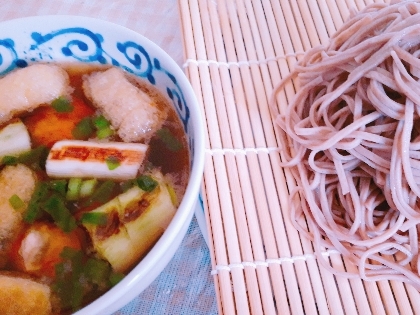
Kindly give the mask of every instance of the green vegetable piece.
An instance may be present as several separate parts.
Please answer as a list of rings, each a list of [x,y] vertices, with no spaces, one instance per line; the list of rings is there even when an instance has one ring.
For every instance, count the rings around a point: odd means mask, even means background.
[[[4,156],[1,161],[1,164],[6,165],[16,165],[18,161],[17,157],[13,156]]]
[[[92,121],[90,117],[85,117],[77,123],[75,127],[72,131],[72,134],[75,139],[82,140],[86,140],[93,135],[94,131],[95,133],[94,127]]]
[[[107,180],[100,185],[86,201],[83,205],[88,206],[94,203],[104,203],[112,199],[112,193],[116,184],[112,181],[111,180]]]
[[[117,273],[113,272],[113,274],[112,272],[109,278],[110,284],[111,282],[111,286],[114,286],[122,280],[125,276],[123,273]]]
[[[102,115],[93,118],[93,123],[97,131],[96,135],[98,139],[103,139],[113,135],[114,134],[114,130],[110,128],[110,122]]]
[[[9,202],[13,209],[18,211],[18,210],[22,209],[25,205],[25,204],[21,198],[18,195],[14,194],[9,198]]]
[[[137,183],[136,179],[130,179],[132,180],[127,180],[123,182],[120,183],[121,190],[122,192],[126,192],[129,189],[136,185],[137,185]]]
[[[17,161],[20,163],[24,164],[35,169],[45,169],[45,164],[47,157],[49,153],[49,149],[47,147],[43,146],[39,146],[31,150],[20,155],[19,156]]]
[[[66,246],[66,248],[65,246],[60,254],[60,257],[64,259],[69,260],[73,262],[80,260],[81,263],[83,257],[83,253],[79,250],[69,247]]]
[[[80,195],[80,191],[82,183],[82,179],[80,178],[70,178],[69,182],[68,183],[67,191],[66,195],[66,199],[70,201],[78,200]]]
[[[166,186],[168,190],[169,196],[170,194],[171,201],[174,206],[177,206],[178,204],[178,198],[175,190],[173,186],[171,185],[166,185]]]
[[[146,175],[142,175],[136,179],[138,187],[147,192],[153,191],[158,185],[158,182],[150,176]]]
[[[105,161],[109,170],[113,170],[119,167],[120,165],[120,161],[117,157],[113,156],[108,156]]]
[[[95,188],[96,188],[98,181],[97,179],[90,179],[82,181],[80,188],[80,198],[84,198],[89,196],[93,194]]]
[[[58,277],[56,278],[61,277],[64,275],[65,270],[64,263],[61,262],[61,263],[56,264],[54,268],[55,268],[55,275]],[[64,258],[63,257],[62,253],[64,252],[60,253],[60,257]]]
[[[83,277],[83,252],[67,247],[65,247],[60,255],[64,260],[63,262],[56,265],[55,268],[56,278],[52,287],[54,291],[58,296],[60,298],[63,309],[71,307],[73,311],[77,311],[81,307],[85,291],[82,284],[81,280]]]
[[[108,137],[114,135],[114,130],[109,127],[108,127],[98,130],[96,135],[98,139],[103,139]]]
[[[23,220],[28,223],[32,223],[37,219],[42,216],[43,210],[41,207],[41,203],[47,198],[49,192],[48,191],[48,186],[49,185],[44,182],[39,182],[36,186],[33,194],[23,217]]]
[[[84,290],[82,283],[79,281],[74,281],[73,284],[73,292],[71,296],[70,295],[71,303],[71,304],[73,311],[77,311],[81,306],[83,301],[83,295],[84,297],[83,288]]]
[[[43,209],[48,213],[49,213],[55,222],[56,225],[65,232],[70,232],[74,230],[77,226],[75,218],[72,216],[70,211],[66,208],[64,200],[54,193],[51,197],[49,197],[43,206]]]
[[[165,128],[162,128],[156,132],[161,141],[165,144],[168,149],[172,151],[177,151],[183,148],[183,146],[181,142],[173,135],[169,129],[164,127]]]
[[[85,265],[84,270],[85,274],[87,277],[91,282],[99,285],[107,283],[108,280],[111,272],[111,267],[109,263],[103,260],[97,259],[89,258]]]
[[[85,297],[91,297],[94,289],[105,290],[110,287],[112,281],[118,281],[121,276],[119,274],[113,275],[111,265],[103,259],[87,258],[82,251],[76,250],[71,248],[65,247],[59,256],[64,260],[55,266],[55,273],[56,277],[52,286],[54,293],[60,298],[62,309],[71,309],[76,312],[81,307]],[[115,277],[115,280],[110,279]]]
[[[108,214],[101,212],[87,212],[83,214],[81,218],[81,222],[84,224],[101,225],[106,225],[107,223],[108,218]]]
[[[101,115],[93,118],[93,123],[95,127],[99,130],[107,128],[110,126],[110,122],[102,115]]]
[[[23,218],[24,221],[31,224],[35,222],[35,220],[41,216],[42,212],[42,210],[39,204],[34,203],[30,203],[28,206],[27,210]]]
[[[66,263],[62,262],[55,265],[55,273],[56,277],[54,282],[52,286],[52,290],[57,294],[61,301],[61,307],[64,309],[71,307],[70,300],[69,302],[68,296],[71,296],[72,292],[72,288],[73,286],[71,280],[67,275],[66,270],[65,264]]]
[[[66,194],[67,185],[67,181],[63,179],[61,180],[53,180],[49,181],[49,187],[51,190],[56,192],[63,196],[67,195]]]
[[[51,105],[57,112],[62,113],[68,113],[73,111],[74,107],[71,103],[72,102],[68,99],[64,97],[60,96],[51,103]]]

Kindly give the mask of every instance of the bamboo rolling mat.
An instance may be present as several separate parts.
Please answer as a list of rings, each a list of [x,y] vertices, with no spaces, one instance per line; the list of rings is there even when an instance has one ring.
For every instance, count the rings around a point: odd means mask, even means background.
[[[179,0],[186,61],[184,67],[202,107],[206,130],[206,161],[203,185],[203,193],[214,280],[220,314],[420,314],[420,293],[410,286],[396,281],[368,282],[337,277],[320,267],[310,241],[300,236],[291,224],[288,211],[288,192],[294,182],[288,170],[280,167],[281,148],[268,106],[268,102],[274,85],[287,75],[305,51],[321,43],[326,43],[347,17],[351,9],[359,10],[374,0]],[[350,265],[335,251],[326,251],[324,256],[336,269],[355,270],[355,266]],[[285,102],[296,93],[289,84],[281,96]]]

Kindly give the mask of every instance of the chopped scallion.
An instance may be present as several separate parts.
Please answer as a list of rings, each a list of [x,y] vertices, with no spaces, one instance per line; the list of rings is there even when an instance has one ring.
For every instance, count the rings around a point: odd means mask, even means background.
[[[21,210],[25,205],[25,204],[21,198],[18,195],[14,194],[9,198],[9,202],[11,206],[12,206],[14,210]]]
[[[108,219],[108,215],[106,213],[100,212],[87,212],[83,214],[81,218],[81,222],[84,224],[101,225],[106,225]]]
[[[96,188],[98,181],[97,179],[87,179],[89,180],[85,180],[81,183],[80,190],[80,198],[84,198],[89,196],[93,194],[95,188]]]
[[[35,148],[18,156],[18,162],[27,165],[36,169],[40,169],[38,168],[44,169],[45,167],[45,162],[47,158],[49,151],[47,147],[43,146],[39,146]]]
[[[114,286],[119,282],[125,277],[125,275],[121,273],[117,273],[113,272],[113,274],[112,272],[109,278],[111,285]]]
[[[103,139],[113,135],[115,131],[111,128],[110,123],[103,115],[99,115],[101,116],[94,117],[92,121],[97,130],[96,136],[100,139]]]
[[[65,232],[70,232],[74,230],[77,226],[75,218],[71,214],[67,208],[63,199],[58,196],[53,194],[50,198],[49,197],[43,206],[44,210],[51,215],[57,225],[61,229]]]
[[[27,209],[26,210],[24,215],[23,216],[24,221],[28,223],[32,223],[41,216],[42,216],[43,211],[41,207],[41,203],[47,198],[49,192],[48,191],[48,184],[44,182],[40,182],[36,185],[35,189],[34,193],[33,193]]]
[[[110,122],[102,115],[101,115],[93,118],[93,123],[98,130],[100,130],[106,128],[110,126]]]
[[[171,199],[172,204],[175,206],[179,205],[178,204],[178,198],[175,190],[173,186],[171,185],[166,185]]]
[[[13,156],[4,156],[1,161],[1,164],[6,165],[16,165],[18,161],[17,157]]]
[[[99,285],[104,284],[108,281],[110,273],[111,273],[111,266],[106,261],[98,259],[89,258],[84,267],[84,271],[87,278],[92,282]]]
[[[79,199],[80,191],[82,183],[82,179],[80,178],[70,178],[68,184],[66,196],[66,199],[72,201]]]
[[[121,190],[124,192],[125,192],[129,189],[136,185],[137,183],[135,179],[130,179],[132,180],[128,180],[120,183]]]
[[[83,206],[88,206],[94,203],[104,203],[112,199],[112,193],[116,184],[112,181],[111,180],[107,180],[100,185],[86,201]]]
[[[75,127],[72,131],[72,134],[75,139],[81,140],[85,140],[89,138],[93,134],[95,130],[90,117],[85,117],[77,123]]]
[[[124,274],[118,273],[114,273],[110,264],[105,260],[94,258],[88,258],[82,251],[73,249],[66,246],[60,254],[63,261],[55,265],[55,278],[52,287],[54,291],[61,301],[62,309],[71,308],[74,312],[80,308],[85,297],[90,296],[93,292],[94,288],[99,288],[105,290],[119,282],[124,276]]]
[[[69,247],[65,246],[60,254],[60,257],[64,259],[70,260],[73,262],[81,260],[83,255],[82,251]]]
[[[83,276],[83,255],[82,251],[77,250],[67,247],[65,247],[60,255],[64,261],[56,265],[55,268],[56,277],[52,287],[54,291],[60,299],[63,308],[72,308],[73,311],[77,311],[81,306],[83,300],[83,296],[85,292],[81,280]]]
[[[106,158],[106,163],[109,170],[113,170],[119,167],[120,165],[120,161],[117,157],[111,156],[110,156]]]
[[[66,195],[67,181],[63,179],[59,179],[61,180],[52,180],[49,182],[49,186],[53,191],[57,192],[63,196],[65,196]]]
[[[114,135],[114,130],[109,127],[105,127],[107,128],[100,129],[96,132],[98,133],[96,134],[98,139],[103,139],[108,137]]]
[[[157,181],[150,176],[146,175],[142,175],[136,179],[138,187],[147,192],[149,192],[153,190],[157,187],[158,183]]]
[[[73,111],[74,107],[71,103],[70,100],[64,97],[60,96],[60,97],[54,100],[51,104],[51,105],[57,112],[62,113],[68,113]]]

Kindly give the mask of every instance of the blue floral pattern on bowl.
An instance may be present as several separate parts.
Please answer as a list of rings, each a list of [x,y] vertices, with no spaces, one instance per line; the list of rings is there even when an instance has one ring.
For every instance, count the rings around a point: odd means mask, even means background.
[[[178,113],[186,132],[189,136],[189,145],[191,152],[193,148],[193,138],[189,132],[190,124],[190,112],[181,89],[174,75],[163,67],[158,58],[151,56],[143,46],[133,41],[120,42],[112,43],[116,47],[111,54],[103,47],[104,38],[101,34],[93,32],[86,28],[80,27],[61,28],[45,34],[34,31],[29,34],[31,43],[30,48],[22,52],[18,52],[12,39],[8,38],[0,39],[0,75],[4,75],[17,67],[26,67],[30,62],[42,61],[46,62],[57,60],[57,55],[60,61],[78,61],[86,63],[106,64],[120,67],[132,74],[149,81],[153,86],[158,84],[160,88],[165,87],[166,92]]]

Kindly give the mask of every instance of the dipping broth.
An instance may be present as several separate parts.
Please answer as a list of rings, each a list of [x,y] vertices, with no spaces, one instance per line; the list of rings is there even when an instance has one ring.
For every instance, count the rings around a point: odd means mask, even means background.
[[[104,293],[121,280],[147,253],[169,224],[184,193],[189,176],[189,152],[185,132],[172,104],[155,87],[116,68],[80,65],[41,65],[49,68],[30,69],[35,65],[30,65],[24,74],[21,68],[0,79],[0,90],[13,90],[12,85],[30,86],[31,91],[23,96],[25,101],[19,103],[19,89],[16,102],[4,109],[0,100],[0,149],[0,187],[5,193],[0,200],[0,214],[4,219],[0,224],[0,294],[7,294],[6,284],[23,291],[21,296],[14,296],[12,304],[27,303],[18,311],[24,314],[66,314],[76,311]],[[40,83],[30,76],[32,72],[39,76],[44,71],[49,78],[44,86],[52,92],[44,93],[51,101],[39,103],[38,96],[31,95]],[[63,84],[54,90],[54,85],[61,80]],[[151,116],[152,123],[143,119]],[[36,303],[30,296],[39,298]],[[15,139],[10,141],[10,133]]]

